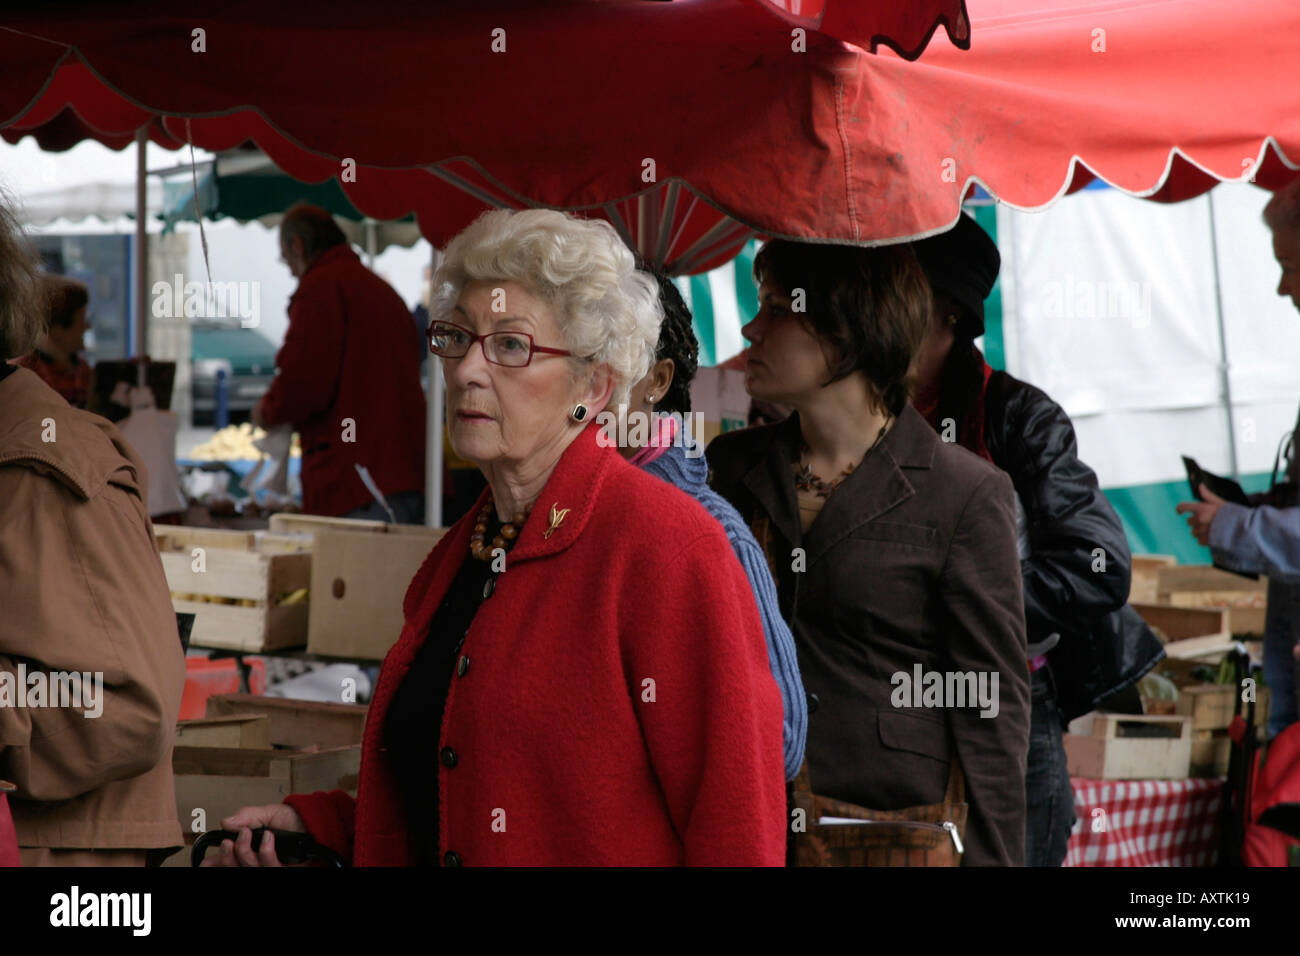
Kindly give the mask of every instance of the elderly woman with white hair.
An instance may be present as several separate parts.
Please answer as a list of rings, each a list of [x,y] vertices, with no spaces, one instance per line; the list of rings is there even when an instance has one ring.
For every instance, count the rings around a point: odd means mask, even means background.
[[[662,317],[656,286],[608,224],[545,210],[487,212],[451,242],[434,280],[429,347],[443,361],[451,443],[457,454],[478,464],[489,483],[477,506],[439,541],[407,590],[404,631],[384,662],[368,717],[357,799],[340,791],[290,796],[283,805],[245,809],[223,823],[240,834],[210,859],[214,865],[275,865],[272,835],[253,848],[250,826],[304,830],[357,865],[782,865],[786,854],[781,698],[768,664],[764,633],[751,588],[722,528],[692,497],[631,465],[598,438],[597,414],[622,403],[652,363]]]

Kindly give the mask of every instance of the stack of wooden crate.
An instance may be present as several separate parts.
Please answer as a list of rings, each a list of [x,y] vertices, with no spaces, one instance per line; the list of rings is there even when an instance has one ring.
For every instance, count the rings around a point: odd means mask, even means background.
[[[1172,555],[1133,555],[1131,559],[1131,585],[1129,603],[1155,604],[1158,600],[1159,586],[1159,572],[1164,568],[1176,565],[1178,560]]]
[[[1263,633],[1266,610],[1266,580],[1255,581],[1210,567],[1160,563],[1145,570],[1144,594],[1155,587],[1158,603],[1134,603],[1134,607],[1165,641],[1168,661],[1158,669],[1171,679],[1179,691],[1171,712],[1188,720],[1191,740],[1189,766],[1190,776],[1221,776],[1226,774],[1231,743],[1226,732],[1233,715],[1235,697],[1245,689],[1235,684],[1216,684],[1197,679],[1192,672],[1198,664],[1215,664],[1240,640]],[[1256,727],[1262,738],[1269,707],[1268,688],[1260,686],[1256,691]]]
[[[176,611],[196,614],[190,646],[261,654],[305,646],[311,654],[360,661],[380,661],[397,639],[404,623],[402,603],[408,584],[445,530],[338,518],[281,514],[272,517],[269,531],[247,532],[159,525],[154,532]]]
[[[1188,777],[1192,741],[1190,730],[1191,720],[1183,716],[1158,716],[1090,713],[1071,722],[1069,732],[1063,737],[1069,775],[1091,779],[1179,779]]]
[[[360,746],[367,707],[356,705],[319,703],[251,695],[224,695],[208,698],[208,717],[178,724],[173,759],[177,810],[186,839],[185,849],[166,860],[166,866],[189,866],[192,847],[199,833],[221,828],[221,821],[245,806],[281,803],[288,794],[339,789],[355,795],[360,767]]]
[[[1133,607],[1148,625],[1164,640],[1167,657],[1180,660],[1208,662],[1220,660],[1234,645],[1228,609],[1219,607],[1183,607],[1160,603],[1151,604],[1133,603]]]
[[[307,590],[311,573],[310,543],[300,536],[156,525],[155,537],[176,611],[196,614],[189,645],[253,653],[299,646],[306,642],[308,618]]]
[[[1164,641],[1168,660],[1160,669],[1171,675],[1180,695],[1175,702],[1146,702],[1153,712],[1144,716],[1092,713],[1073,721],[1065,740],[1070,775],[1102,779],[1166,779],[1226,772],[1229,740],[1226,735],[1238,686],[1203,683],[1192,676],[1197,665],[1218,663],[1239,638],[1262,634],[1264,625],[1266,581],[1254,581],[1207,566],[1179,566],[1171,556],[1134,556],[1130,604]],[[1257,724],[1262,724],[1268,708],[1267,691],[1261,688],[1257,704]]]
[[[1267,600],[1267,578],[1254,580],[1207,565],[1178,565],[1175,558],[1165,555],[1135,555],[1132,559],[1132,567],[1129,603],[1142,606],[1162,605],[1181,608],[1224,609],[1227,634],[1239,638],[1261,637],[1264,630]]]
[[[1242,691],[1236,684],[1201,684],[1181,687],[1176,705],[1176,712],[1190,718],[1192,733],[1190,775],[1200,777],[1223,776],[1227,773],[1231,747],[1228,729],[1233,717],[1236,698]],[[1269,702],[1268,687],[1259,687],[1256,693],[1255,725],[1258,738],[1263,741]]]
[[[1267,598],[1267,578],[1254,580],[1207,565],[1170,565],[1157,570],[1157,602],[1177,607],[1196,608],[1217,607],[1228,611],[1228,631],[1236,637],[1262,637],[1265,625]]]
[[[361,661],[381,661],[398,638],[404,625],[403,599],[410,582],[446,529],[304,515],[279,514],[271,517],[271,532],[307,538],[313,553],[310,574],[311,613],[305,635],[308,652],[318,655]]]

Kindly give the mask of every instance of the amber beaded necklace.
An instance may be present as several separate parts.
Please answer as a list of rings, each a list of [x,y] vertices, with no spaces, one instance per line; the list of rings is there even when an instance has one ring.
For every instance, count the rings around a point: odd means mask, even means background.
[[[490,548],[485,542],[488,524],[494,508],[494,499],[490,493],[478,516],[469,543],[470,553],[475,559],[485,562],[492,560],[494,550],[498,548],[508,551],[526,520],[531,508],[514,514],[509,522],[503,524],[498,534],[493,537]]]
[[[803,464],[803,458],[810,454],[810,449],[806,442],[802,442],[800,460],[792,464],[795,475],[795,487],[799,491],[812,493],[825,499],[857,468],[860,462],[847,466],[840,475],[828,481],[815,474],[812,470],[810,464]],[[863,457],[875,449],[881,442],[893,419],[891,415],[882,425],[876,438]]]

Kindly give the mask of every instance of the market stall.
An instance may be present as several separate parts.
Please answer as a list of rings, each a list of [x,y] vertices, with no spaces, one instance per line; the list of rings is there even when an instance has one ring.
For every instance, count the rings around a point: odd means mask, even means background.
[[[340,184],[350,203],[376,221],[415,216],[423,233],[437,248],[486,208],[552,205],[607,218],[648,261],[678,274],[701,271],[730,260],[758,228],[774,234],[866,238],[850,212],[862,183],[843,183],[825,152],[847,153],[850,128],[838,110],[845,73],[884,45],[917,57],[940,24],[959,47],[969,46],[969,28],[962,0],[931,0],[910,4],[770,3],[765,0],[718,0],[688,4],[577,2],[447,11],[418,4],[348,12],[345,28],[316,30],[309,45],[296,41],[297,30],[321,15],[314,5],[230,4],[200,27],[173,17],[167,4],[145,5],[129,21],[87,12],[61,18],[13,16],[0,20],[0,44],[7,82],[0,103],[0,127],[11,141],[32,134],[45,148],[62,149],[88,136],[119,148],[134,140],[223,151],[253,141],[281,169],[301,182]],[[441,391],[434,372],[429,391],[428,522],[441,524]],[[760,123],[735,103],[763,103]],[[140,306],[137,341],[146,341],[147,313]],[[320,62],[349,64],[346,71],[320,73]],[[663,108],[641,108],[649,90]],[[513,108],[524,86],[531,106]],[[803,200],[788,193],[792,183],[804,189]]]
[[[337,181],[353,206],[376,220],[415,216],[425,236],[437,247],[486,207],[552,205],[608,218],[647,259],[676,273],[700,273],[730,260],[756,234],[871,243],[928,235],[946,228],[979,182],[1001,203],[1039,208],[1099,177],[1130,193],[1166,201],[1187,198],[1229,178],[1276,186],[1291,174],[1300,137],[1290,88],[1266,81],[1288,62],[1287,27],[1300,13],[1284,0],[1271,0],[1242,17],[1206,0],[1118,8],[1094,0],[1048,16],[1021,0],[985,0],[973,13],[981,39],[968,50],[934,44],[918,62],[869,52],[886,32],[873,17],[908,16],[804,4],[793,20],[754,0],[714,0],[706,5],[576,3],[510,10],[511,39],[489,44],[497,13],[463,11],[433,32],[419,29],[433,11],[411,8],[402,16],[358,14],[345,31],[320,31],[308,49],[284,40],[303,20],[291,6],[246,22],[233,7],[206,27],[222,44],[184,36],[168,47],[146,23],[170,22],[160,8],[128,23],[7,19],[2,33],[13,79],[0,103],[0,125],[10,139],[30,133],[55,149],[90,135],[112,143],[141,130],[157,142],[222,150],[253,141],[285,172],[308,183]],[[937,4],[907,26],[897,48],[917,53],[934,24],[944,23],[958,46],[969,46],[961,4]],[[352,66],[305,91],[284,50]],[[215,87],[188,69],[200,44],[207,76],[228,57],[241,63]],[[498,120],[524,75],[536,108]],[[440,445],[431,429],[428,502],[439,501]],[[1175,68],[1190,46],[1202,62],[1195,72]],[[1194,40],[1169,43],[1169,22],[1194,32]],[[438,74],[413,74],[408,63],[437,62]],[[647,90],[669,109],[639,110]],[[558,116],[582,117],[558,133]],[[596,85],[607,93],[596,106],[588,93]],[[433,388],[430,422],[440,417]]]
[[[254,141],[281,170],[307,182],[337,182],[355,208],[376,219],[414,216],[425,236],[439,245],[485,207],[560,206],[606,217],[648,260],[677,272],[699,272],[729,261],[758,234],[877,244],[929,235],[949,227],[978,181],[1002,202],[1041,207],[1098,176],[1129,192],[1161,200],[1187,198],[1229,178],[1278,184],[1293,174],[1300,138],[1292,94],[1262,95],[1260,77],[1286,63],[1300,11],[1279,0],[1258,4],[1251,21],[1203,0],[1109,10],[1102,38],[1090,31],[1099,3],[1052,16],[989,0],[986,44],[914,62],[862,50],[876,45],[875,25],[825,14],[799,50],[791,47],[793,21],[758,2],[715,0],[692,5],[690,22],[671,4],[567,4],[551,9],[519,4],[509,38],[492,36],[499,11],[471,12],[435,35],[412,6],[405,18],[361,10],[345,31],[320,31],[310,57],[352,64],[350,71],[304,88],[285,39],[300,26],[302,10],[233,7],[196,36],[158,4],[129,24],[5,16],[0,45],[14,79],[0,92],[0,124],[9,136],[33,135],[54,147],[88,136],[224,149]],[[252,654],[295,648],[328,654],[312,632],[332,620],[328,604],[410,580],[410,566],[390,561],[395,541],[415,561],[440,529],[329,527],[219,541],[182,528],[159,542],[174,600],[205,620],[196,642]],[[1174,16],[1205,32],[1205,70],[1178,75],[1178,101],[1196,104],[1185,112],[1167,111],[1175,50],[1150,45]],[[1101,774],[1131,774],[1082,798],[1085,809],[1126,821],[1130,811],[1132,760],[1110,763],[1107,753],[1127,735],[1106,731],[1101,739]],[[1158,746],[1187,754],[1187,764],[1164,763],[1158,773],[1177,782],[1191,773],[1192,715],[1179,715]],[[352,561],[370,545],[384,548],[385,582],[324,560],[330,548]],[[431,36],[439,36],[439,73],[425,95],[411,96]],[[194,581],[194,548],[228,572]],[[1170,798],[1209,794],[1214,785],[1165,785]],[[501,110],[516,100],[523,76],[534,99],[528,110]],[[430,428],[440,424],[437,378],[430,383]],[[1249,45],[1234,40],[1265,20],[1273,28]],[[1170,643],[1231,635],[1223,629],[1168,637]],[[637,107],[649,91],[663,105],[649,120]],[[346,656],[373,660],[382,647],[343,647]],[[598,109],[583,109],[597,84],[608,93]],[[495,70],[489,57],[509,51],[511,70]],[[952,39],[964,42],[963,18],[953,17]],[[365,606],[398,606],[387,592]],[[1180,845],[1205,840],[1198,823]],[[438,500],[434,454],[429,498]],[[556,116],[581,118],[557,132]],[[1208,643],[1192,657],[1222,652]],[[548,69],[559,58],[573,70]]]
[[[1136,685],[1143,714],[1094,712],[1072,720],[1064,740],[1077,820],[1068,847],[1067,866],[1208,866],[1220,863],[1227,788],[1242,786],[1233,775],[1233,720],[1244,721],[1240,730],[1262,742],[1270,695],[1258,667],[1265,620],[1267,581],[1247,579],[1209,566],[1181,565],[1169,556],[1135,556],[1130,602],[1164,644],[1167,657]],[[1255,662],[1240,674],[1231,655],[1241,646],[1251,653]]]
[[[1211,779],[1139,781],[1108,781],[1072,778],[1078,822],[1070,841],[1065,866],[1158,866],[1207,867],[1217,864],[1218,838],[1218,817],[1224,782]]]

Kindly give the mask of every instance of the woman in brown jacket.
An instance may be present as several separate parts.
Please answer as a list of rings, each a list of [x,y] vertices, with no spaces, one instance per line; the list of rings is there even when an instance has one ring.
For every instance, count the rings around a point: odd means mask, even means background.
[[[30,371],[7,364],[2,359],[26,353],[42,330],[43,318],[34,266],[12,216],[0,201],[0,778],[17,785],[9,795],[22,865],[140,865],[182,845],[171,766],[172,741],[184,683],[184,661],[169,593],[149,523],[144,466],[110,422],[71,406]]]
[[[897,246],[872,249],[773,241],[755,259],[761,310],[743,332],[751,344],[745,374],[751,396],[796,409],[785,422],[723,434],[707,449],[715,487],[741,512],[768,550],[784,614],[794,633],[810,711],[806,754],[813,792],[878,811],[941,803],[952,765],[963,771],[969,808],[963,863],[974,865],[1024,865],[1025,773],[1029,712],[1025,625],[1012,484],[1005,474],[957,445],[943,442],[908,402],[908,371],[928,325],[930,290],[910,248]]]

